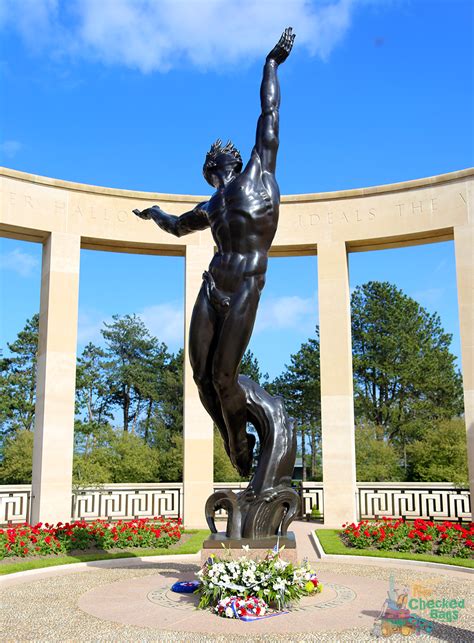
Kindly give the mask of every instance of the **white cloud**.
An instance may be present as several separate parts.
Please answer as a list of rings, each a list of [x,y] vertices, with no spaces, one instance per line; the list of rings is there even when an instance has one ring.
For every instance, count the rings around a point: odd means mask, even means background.
[[[143,311],[138,314],[152,334],[170,347],[182,346],[184,338],[184,307],[182,302],[169,302],[155,305],[144,308]]]
[[[50,54],[66,53],[98,60],[106,64],[119,64],[145,72],[165,71],[179,64],[187,63],[200,68],[219,68],[231,64],[249,61],[266,54],[286,26],[292,26],[297,34],[297,47],[303,47],[311,54],[325,59],[343,38],[350,26],[355,6],[368,0],[322,0],[318,2],[307,0],[241,0],[237,3],[230,0],[76,0],[61,4],[56,0],[5,0],[0,22],[18,31],[26,43],[37,49],[47,47]]]
[[[33,255],[32,255],[17,248],[0,256],[0,268],[14,272],[23,277],[29,277],[38,272],[40,263],[38,259]]]
[[[50,45],[57,38],[62,39],[59,23],[59,0],[0,0],[0,25],[18,32],[22,38],[31,49],[37,50]]]
[[[106,318],[98,311],[81,308],[80,307],[78,317],[78,335],[77,340],[79,345],[83,346],[91,342],[95,344],[101,344],[102,338],[100,331],[103,326],[104,321],[108,322],[112,321],[111,317]]]
[[[258,309],[255,331],[255,335],[270,329],[296,330],[300,333],[309,335],[313,333],[318,317],[317,303],[315,297],[303,298],[298,296],[264,297]],[[183,346],[184,334],[184,317],[183,302],[177,301],[171,301],[145,307],[137,313],[152,334],[174,351]],[[101,332],[104,322],[111,323],[113,318],[96,310],[81,308],[79,312],[78,329],[78,343],[81,347],[90,341],[101,345],[103,341]]]
[[[431,308],[441,302],[443,298],[445,293],[445,288],[440,288],[435,287],[422,290],[416,291],[412,293],[411,297],[420,303],[422,306]]]
[[[448,260],[445,258],[444,258],[437,264],[434,270],[435,273],[445,271],[449,264]]]
[[[7,158],[12,158],[23,148],[23,144],[21,142],[14,140],[6,140],[0,144],[0,153]]]
[[[269,329],[289,329],[308,332],[313,332],[317,321],[317,306],[314,298],[304,298],[297,296],[282,296],[263,299],[258,311],[255,329],[255,333],[259,333]]]
[[[174,351],[183,346],[184,332],[183,302],[173,301],[146,307],[136,313],[142,320],[152,335],[165,344]],[[78,318],[78,346],[83,346],[90,342],[101,345],[103,344],[103,338],[100,330],[104,328],[104,323],[112,323],[112,317],[104,314],[97,310],[86,308],[80,308]]]

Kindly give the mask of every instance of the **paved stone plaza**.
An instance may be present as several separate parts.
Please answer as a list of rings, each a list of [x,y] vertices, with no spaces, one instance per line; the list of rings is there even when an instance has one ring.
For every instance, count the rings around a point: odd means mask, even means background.
[[[293,612],[255,622],[245,623],[217,617],[208,611],[196,611],[196,596],[173,594],[169,588],[177,580],[193,579],[199,567],[199,555],[159,557],[140,560],[119,560],[54,568],[1,578],[0,584],[4,631],[2,641],[170,641],[368,641],[376,639],[372,632],[375,619],[379,616],[387,594],[390,575],[394,575],[397,586],[421,586],[429,588],[434,598],[464,599],[466,607],[460,610],[458,620],[450,624],[434,621],[432,634],[419,636],[416,640],[467,641],[474,639],[472,575],[462,570],[440,569],[427,566],[368,560],[355,563],[342,561],[332,562],[318,560],[309,538],[311,524],[295,523],[300,558],[309,557],[324,587],[324,591],[313,598],[305,598]],[[394,641],[407,639],[397,634],[390,637]]]

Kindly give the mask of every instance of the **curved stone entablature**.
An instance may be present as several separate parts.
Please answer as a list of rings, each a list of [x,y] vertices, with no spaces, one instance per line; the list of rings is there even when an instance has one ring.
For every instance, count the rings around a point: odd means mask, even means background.
[[[185,257],[185,293],[184,300],[185,342],[183,422],[184,446],[183,491],[184,517],[187,527],[205,527],[203,506],[213,491],[213,426],[200,401],[191,371],[187,349],[187,335],[194,302],[215,249],[210,231],[198,232],[177,239],[131,214],[134,208],[143,209],[156,203],[172,214],[182,214],[207,197],[148,193],[91,186],[36,176],[0,167],[1,200],[0,236],[42,242],[43,248],[33,466],[31,521],[51,522],[70,520],[75,400],[75,383],[80,259],[80,248],[162,255],[176,255]],[[347,253],[454,239],[463,377],[465,416],[467,430],[471,495],[474,489],[474,168],[437,176],[389,185],[328,193],[282,196],[279,228],[270,252],[279,256],[318,254],[318,302],[320,337],[321,405],[325,525],[336,528],[357,518],[351,329],[350,314],[350,288]]]
[[[274,255],[315,254],[318,242],[344,241],[349,251],[363,250],[427,242],[452,238],[454,226],[468,224],[468,202],[472,198],[473,168],[427,178],[382,186],[325,193],[282,196],[279,227],[272,249]],[[158,202],[172,214],[181,214],[208,197],[164,194],[99,187],[42,177],[0,167],[2,202],[0,226],[3,235],[32,240],[42,241],[49,232],[57,231],[80,235],[83,247],[119,251],[182,255],[187,245],[213,245],[209,231],[199,232],[179,239],[171,237],[157,227],[153,228],[132,214],[132,208],[144,208]]]

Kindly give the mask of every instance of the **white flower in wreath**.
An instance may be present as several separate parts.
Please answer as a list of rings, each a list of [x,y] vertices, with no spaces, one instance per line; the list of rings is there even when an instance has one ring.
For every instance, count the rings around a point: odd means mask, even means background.
[[[274,567],[278,570],[282,570],[286,568],[288,564],[287,562],[280,559],[276,561]]]

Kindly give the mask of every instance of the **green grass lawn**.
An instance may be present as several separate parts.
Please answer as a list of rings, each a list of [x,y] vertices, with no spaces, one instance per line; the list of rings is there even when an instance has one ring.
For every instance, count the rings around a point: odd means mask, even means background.
[[[321,529],[317,529],[316,534],[326,554],[340,555],[369,556],[384,558],[401,559],[423,562],[430,562],[447,564],[455,566],[461,566],[474,568],[474,561],[470,559],[455,558],[443,556],[438,556],[427,554],[419,554],[406,552],[365,549],[358,549],[346,546],[341,540],[339,536],[340,530]]]
[[[6,558],[0,566],[0,575],[35,569],[82,562],[88,562],[102,560],[110,560],[124,558],[167,555],[195,554],[202,548],[202,544],[209,534],[209,530],[190,530],[183,533],[191,535],[185,542],[178,543],[170,549],[168,548],[146,549],[135,548],[112,553],[104,552],[78,554],[73,556],[63,556],[31,559],[19,562],[10,562]]]

